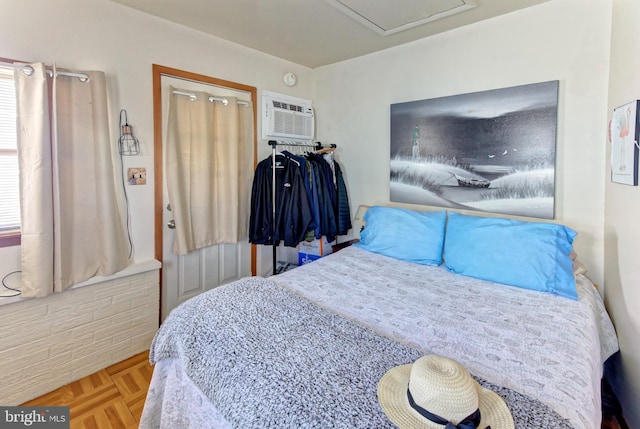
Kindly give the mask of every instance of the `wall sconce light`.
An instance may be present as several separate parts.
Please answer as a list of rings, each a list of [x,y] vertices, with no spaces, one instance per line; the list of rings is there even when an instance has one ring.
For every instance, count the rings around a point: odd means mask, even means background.
[[[119,140],[119,151],[121,155],[127,156],[138,155],[140,152],[139,141],[133,134],[132,127],[128,123],[127,113],[125,109],[120,110],[120,130],[121,132]],[[124,116],[124,125],[123,122],[123,114]]]

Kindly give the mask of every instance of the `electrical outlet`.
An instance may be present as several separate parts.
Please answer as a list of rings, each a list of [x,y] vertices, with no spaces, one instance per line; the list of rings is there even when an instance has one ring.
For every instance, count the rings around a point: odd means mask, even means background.
[[[127,175],[127,180],[130,185],[142,185],[146,184],[146,168],[128,168]]]

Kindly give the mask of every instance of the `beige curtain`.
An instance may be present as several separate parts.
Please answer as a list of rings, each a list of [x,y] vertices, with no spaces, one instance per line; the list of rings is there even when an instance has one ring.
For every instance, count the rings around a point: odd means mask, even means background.
[[[222,243],[236,243],[247,237],[251,180],[252,175],[253,107],[250,101],[240,105],[235,97],[222,97],[228,102],[210,101],[211,94],[169,88],[171,92],[167,137],[166,164],[168,194],[176,226],[176,230],[173,253],[184,255],[194,250]],[[195,98],[173,93],[175,91],[195,93]]]
[[[18,115],[18,156],[20,171],[22,278],[22,297],[39,297],[64,290],[70,286],[95,276],[112,274],[128,266],[130,250],[127,243],[123,189],[115,167],[119,161],[116,143],[110,139],[105,76],[102,72],[82,72],[90,77],[85,83],[71,76],[49,77],[43,64],[30,64],[36,72],[29,77],[17,68],[15,74]]]

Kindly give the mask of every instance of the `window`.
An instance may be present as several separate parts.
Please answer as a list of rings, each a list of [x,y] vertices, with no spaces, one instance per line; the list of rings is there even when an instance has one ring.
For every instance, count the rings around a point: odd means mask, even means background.
[[[20,232],[19,178],[17,151],[16,120],[16,108],[15,91],[13,75],[13,68],[0,66],[0,247],[19,244]]]

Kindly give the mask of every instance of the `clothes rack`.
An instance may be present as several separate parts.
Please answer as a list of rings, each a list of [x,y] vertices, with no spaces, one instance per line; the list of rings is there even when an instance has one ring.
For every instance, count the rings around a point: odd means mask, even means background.
[[[317,151],[328,150],[333,150],[337,147],[334,143],[329,146],[324,146],[319,142],[314,143],[294,141],[283,141],[269,140],[268,143],[272,148],[272,153],[271,157],[272,165],[272,193],[271,197],[272,203],[272,220],[271,224],[272,230],[272,253],[273,275],[276,275],[277,263],[276,245],[274,239],[276,231],[276,164],[277,146],[303,147],[312,148]]]

